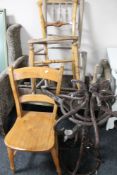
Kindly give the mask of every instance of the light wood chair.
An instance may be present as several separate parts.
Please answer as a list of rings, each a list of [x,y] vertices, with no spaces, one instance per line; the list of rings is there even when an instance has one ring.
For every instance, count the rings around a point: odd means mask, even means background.
[[[71,62],[72,66],[72,68],[73,78],[79,80],[80,78],[79,54],[79,50],[81,37],[82,25],[82,16],[83,9],[81,10],[79,15],[80,23],[77,23],[78,19],[78,9],[82,9],[78,8],[79,2],[84,2],[84,0],[72,0],[74,1],[68,0],[37,0],[39,9],[40,24],[42,33],[42,38],[38,39],[33,39],[29,40],[29,66],[49,65],[53,63],[61,63],[63,64]],[[53,56],[52,58],[49,58],[49,53],[48,55],[49,50],[53,49],[55,54],[56,50],[55,52],[56,49],[65,50],[71,50],[71,59],[66,58],[62,58],[58,60]],[[54,34],[49,35],[48,31],[48,27],[54,27],[58,29],[59,28],[63,27],[64,26],[71,26],[72,31],[70,35],[60,35],[62,34],[56,35],[52,35]],[[50,9],[50,6],[53,6],[53,18],[54,18],[52,22],[48,22],[47,8],[49,7]],[[35,48],[39,45],[43,45],[43,47],[36,51]],[[38,57],[38,56],[42,57],[43,55],[44,59],[43,60],[39,59],[34,59]],[[56,12],[59,13],[59,18],[58,20],[55,14]],[[69,7],[71,7],[71,13],[70,15],[69,12]],[[64,8],[65,14],[62,13],[62,12]],[[84,3],[81,3],[82,8]],[[77,36],[79,32],[80,36]],[[71,14],[72,17],[69,19]],[[59,44],[59,46],[57,45],[55,44]],[[34,80],[32,83],[34,84]]]
[[[14,125],[8,133],[5,138],[5,143],[7,147],[9,160],[10,160],[10,167],[13,172],[15,171],[14,160],[14,156],[16,152],[16,150],[25,151],[37,152],[50,151],[54,162],[55,164],[58,175],[62,175],[59,163],[58,154],[55,141],[55,135],[53,127],[56,119],[57,111],[57,106],[54,100],[48,96],[43,94],[28,94],[20,95],[18,92],[18,88],[17,83],[19,80],[33,78],[43,78],[51,80],[57,82],[57,93],[59,93],[61,84],[62,74],[62,69],[58,70],[52,68],[46,67],[27,67],[23,68],[15,69],[11,68],[9,69],[9,73],[10,81],[15,101],[17,113],[17,117],[16,121]],[[53,105],[53,111],[51,112],[23,111],[22,107],[22,103],[26,103],[29,102],[36,102],[36,103],[40,102],[45,104],[45,103]]]

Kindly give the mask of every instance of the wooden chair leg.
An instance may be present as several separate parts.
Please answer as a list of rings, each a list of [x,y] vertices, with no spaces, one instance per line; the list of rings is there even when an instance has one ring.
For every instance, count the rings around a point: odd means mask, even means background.
[[[59,149],[58,142],[58,137],[56,135],[55,140],[55,147],[57,155],[58,157],[59,153]]]
[[[12,149],[7,147],[7,150],[10,163],[10,167],[13,173],[15,172],[14,159],[14,150],[12,150]]]
[[[55,164],[58,175],[62,175],[62,174],[59,162],[57,151],[55,148],[55,147],[51,149],[51,153],[54,163]]]
[[[34,66],[34,48],[33,44],[29,44],[29,66],[32,66],[30,67]],[[31,79],[31,81],[32,93],[35,93],[36,91],[36,79]]]

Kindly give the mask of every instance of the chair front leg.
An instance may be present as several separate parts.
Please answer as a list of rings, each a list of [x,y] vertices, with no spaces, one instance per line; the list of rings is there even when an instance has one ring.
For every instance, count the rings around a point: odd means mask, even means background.
[[[10,167],[13,173],[15,172],[14,159],[14,150],[8,147],[7,146],[7,150],[10,163]]]
[[[57,150],[56,150],[54,146],[51,150],[51,154],[56,168],[58,175],[62,175],[62,174],[59,161]]]

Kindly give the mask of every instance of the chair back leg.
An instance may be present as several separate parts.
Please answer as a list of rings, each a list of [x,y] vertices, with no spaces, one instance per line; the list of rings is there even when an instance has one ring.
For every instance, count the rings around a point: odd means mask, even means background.
[[[10,167],[13,173],[15,172],[14,158],[14,150],[8,147],[7,146],[7,150],[10,163]]]
[[[62,174],[59,161],[57,150],[56,150],[54,146],[51,150],[51,154],[56,168],[58,175],[62,175]]]

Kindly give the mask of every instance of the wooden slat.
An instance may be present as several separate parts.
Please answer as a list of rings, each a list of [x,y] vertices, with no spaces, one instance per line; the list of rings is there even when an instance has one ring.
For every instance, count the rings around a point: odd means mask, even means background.
[[[48,22],[46,26],[48,27],[51,26],[57,27],[61,27],[65,25],[70,25],[70,23],[62,22],[63,21],[59,21],[55,22]]]
[[[58,4],[63,3],[67,3],[72,4],[72,0],[47,0],[47,3],[53,3],[57,4],[60,3]]]
[[[68,50],[73,48],[69,47],[64,46],[66,47],[62,46],[64,47],[60,46],[50,46],[52,47],[48,47],[48,49],[63,49],[63,50],[65,49]],[[41,55],[40,51],[41,53],[44,49],[45,48],[37,50],[33,53],[36,54],[40,53]],[[43,53],[41,54],[45,54],[47,53]]]
[[[48,38],[36,39],[32,39],[27,42],[30,44],[39,44],[50,43],[57,44],[57,42],[65,41],[69,40],[67,41],[72,40],[78,40],[78,36],[61,36],[63,37],[57,36],[49,36]]]
[[[63,59],[65,60],[53,60],[41,61],[37,61],[33,62],[36,64],[34,65],[46,64],[59,63],[68,63],[73,61],[71,60]]]
[[[38,78],[47,79],[53,81],[58,82],[59,74],[61,77],[60,72],[61,74],[61,70],[57,70],[52,68],[46,67],[24,67],[26,68],[15,69],[13,73],[14,73],[14,79],[17,80],[27,79],[32,78],[36,78],[34,79]]]
[[[21,103],[30,102],[46,102],[51,104],[55,104],[54,100],[46,95],[40,94],[27,94],[29,95],[24,95],[20,96],[19,100],[20,100]]]

